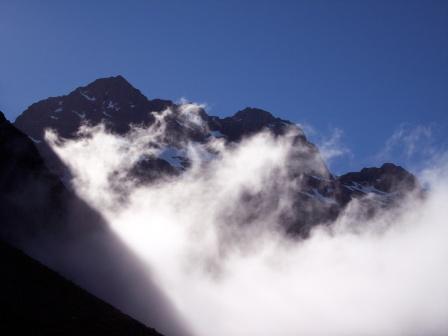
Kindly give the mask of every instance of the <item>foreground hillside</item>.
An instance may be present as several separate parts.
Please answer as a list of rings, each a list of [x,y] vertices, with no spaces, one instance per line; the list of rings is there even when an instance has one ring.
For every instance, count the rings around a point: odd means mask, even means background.
[[[147,327],[102,301],[21,252],[0,242],[0,262],[2,266],[2,274],[0,278],[0,334],[5,335],[95,335],[102,336],[122,335],[161,336],[156,331]]]

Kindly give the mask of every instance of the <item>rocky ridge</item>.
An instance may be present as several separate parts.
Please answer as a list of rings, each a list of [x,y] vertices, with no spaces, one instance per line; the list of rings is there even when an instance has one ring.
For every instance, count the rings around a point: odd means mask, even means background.
[[[188,159],[180,149],[179,143],[187,141],[205,143],[209,137],[223,138],[228,144],[236,143],[249,136],[261,131],[268,131],[278,137],[294,130],[294,150],[291,156],[291,179],[297,183],[299,191],[296,201],[297,216],[294,223],[288,223],[288,230],[294,232],[305,232],[315,224],[329,222],[335,219],[352,198],[366,198],[365,202],[377,203],[383,206],[391,206],[400,198],[418,188],[418,183],[415,177],[404,169],[391,163],[387,163],[378,168],[366,168],[358,172],[351,172],[338,177],[332,174],[321,157],[318,148],[307,139],[302,129],[291,122],[275,117],[269,112],[258,108],[248,107],[227,118],[209,116],[202,107],[197,115],[201,120],[202,128],[183,119],[181,105],[169,100],[155,99],[148,99],[121,76],[98,79],[84,87],[80,87],[65,96],[48,98],[32,105],[17,118],[14,125],[28,135],[34,142],[48,165],[61,176],[61,167],[43,139],[45,128],[55,129],[64,138],[76,138],[79,127],[84,123],[95,125],[103,122],[112,133],[124,134],[130,130],[131,125],[152,125],[155,121],[154,115],[159,115],[168,107],[174,112],[166,118],[166,141],[159,157],[144,158],[135,166],[134,173],[144,182],[150,182],[164,174],[178,174],[188,167]]]

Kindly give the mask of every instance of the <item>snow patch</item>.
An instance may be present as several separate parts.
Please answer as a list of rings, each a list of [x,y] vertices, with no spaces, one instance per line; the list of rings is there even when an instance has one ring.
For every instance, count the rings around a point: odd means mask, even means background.
[[[221,138],[226,136],[219,131],[212,131],[211,130],[210,135],[216,138]]]
[[[358,191],[367,194],[373,193],[379,195],[388,195],[388,193],[386,192],[384,192],[372,186],[365,186],[361,184],[356,182],[352,182],[352,185],[345,185],[345,187],[352,191]]]
[[[84,119],[86,115],[85,112],[78,112],[74,110],[72,112],[79,116],[81,119]]]
[[[174,167],[179,169],[183,169],[184,168],[184,164],[186,160],[186,156],[184,151],[174,147],[167,147],[162,151],[161,151],[158,157],[170,163],[170,165]]]
[[[108,109],[114,109],[115,111],[119,111],[120,109],[120,108],[117,103],[110,101],[109,101],[107,106],[105,107]]]
[[[90,101],[96,101],[96,97],[89,96],[84,92],[80,91],[80,94],[86,99]]]
[[[43,141],[34,138],[30,136],[27,136],[35,143],[40,143]]]
[[[63,110],[63,108],[61,107],[59,107],[55,109],[54,112],[57,113],[64,111]]]
[[[317,180],[327,182],[332,180],[323,177],[321,176],[311,175],[309,176]]]
[[[51,115],[50,118],[56,120],[60,119],[59,118],[55,116]]]
[[[110,117],[109,118],[113,116],[107,113],[107,112],[103,110],[102,112],[104,116],[105,115],[106,117]]]
[[[310,192],[302,192],[302,194],[304,194],[321,202],[321,203],[328,204],[337,204],[337,203],[333,198],[327,197],[321,194],[316,188],[312,188]]]

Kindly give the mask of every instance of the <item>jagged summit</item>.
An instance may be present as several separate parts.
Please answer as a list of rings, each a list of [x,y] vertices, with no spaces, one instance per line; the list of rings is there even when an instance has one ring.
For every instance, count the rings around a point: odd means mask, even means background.
[[[84,86],[78,87],[67,95],[47,98],[31,105],[16,120],[14,125],[28,135],[38,144],[42,143],[45,129],[56,129],[61,136],[68,138],[74,137],[80,126],[85,123],[93,125],[104,122],[111,131],[119,133],[127,133],[131,124],[151,124],[154,120],[151,112],[160,112],[169,107],[176,111],[179,106],[170,100],[156,99],[150,100],[130,84],[123,76],[119,75],[98,79]],[[219,132],[229,141],[238,141],[242,138],[268,128],[275,134],[283,134],[290,122],[273,116],[270,112],[255,107],[247,107],[230,117],[225,118],[211,117],[202,109],[199,115],[212,131]],[[187,130],[180,129],[173,118],[170,129],[179,134],[192,133]],[[194,134],[195,140],[204,140],[207,134]]]
[[[233,118],[238,120],[245,121],[257,121],[261,120],[265,122],[271,122],[276,120],[278,118],[276,118],[269,112],[259,108],[249,107],[244,108],[244,109],[237,112],[233,115]]]
[[[111,98],[114,100],[122,101],[126,100],[134,104],[140,100],[144,101],[148,100],[140,91],[133,86],[122,76],[118,74],[118,76],[102,78],[96,80],[85,86],[77,88],[77,89],[73,91],[85,97],[87,100],[104,102]]]
[[[113,87],[118,87],[136,89],[129,83],[130,82],[121,75],[116,75],[118,76],[114,76],[99,78],[97,79],[85,86],[79,88],[86,88],[103,87],[106,89]]]
[[[83,122],[95,125],[104,121],[112,131],[123,133],[129,130],[129,125],[133,124],[150,123],[153,119],[149,112],[162,110],[174,104],[170,101],[157,99],[152,101],[147,99],[139,90],[135,88],[122,76],[111,77],[98,79],[85,86],[79,87],[67,95],[47,98],[32,105],[17,118],[14,124],[37,142],[42,142],[45,129],[49,128],[56,129],[63,137],[73,137]]]
[[[268,129],[275,135],[284,134],[288,126],[293,124],[291,122],[275,117],[269,112],[259,108],[247,107],[237,112],[232,116],[221,119],[215,117],[212,119],[211,128],[225,134],[228,140],[233,141],[238,141],[244,137],[251,135],[264,129]]]
[[[132,87],[132,86],[127,79],[126,79],[121,75],[117,75],[115,76],[111,76],[107,77],[99,78],[87,85],[90,86],[94,86],[100,83],[109,83],[109,84],[113,83],[130,86]]]

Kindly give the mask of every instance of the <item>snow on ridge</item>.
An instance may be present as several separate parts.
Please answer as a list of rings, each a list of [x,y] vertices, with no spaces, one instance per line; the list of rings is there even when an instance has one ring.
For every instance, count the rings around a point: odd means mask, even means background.
[[[158,157],[166,161],[172,166],[179,169],[183,169],[186,158],[184,150],[181,150],[177,148],[169,146],[170,147],[166,147],[163,151],[161,151]]]
[[[320,193],[317,188],[312,188],[311,191],[303,192],[301,192],[301,193],[306,195],[319,201],[322,203],[329,204],[337,204],[336,200],[332,198],[328,197],[325,196]]]
[[[120,108],[117,103],[113,102],[114,101],[109,100],[107,105],[106,108],[109,109],[114,109],[115,111],[119,111],[120,109]]]
[[[86,115],[85,112],[78,112],[75,110],[72,111],[72,112],[79,116],[81,119],[84,119]]]
[[[60,119],[59,118],[55,116],[51,115],[50,118],[56,120]]]
[[[353,180],[352,185],[343,185],[347,188],[352,191],[358,191],[367,194],[371,194],[371,193],[379,195],[388,195],[389,193],[381,191],[376,188],[372,186],[365,186],[356,182],[355,183]]]
[[[59,107],[55,109],[54,112],[54,113],[58,113],[63,111],[63,108],[61,107]]]
[[[321,176],[313,175],[308,175],[311,177],[317,180],[327,182],[332,180]]]
[[[40,143],[43,141],[34,138],[30,136],[27,136],[35,143]]]
[[[219,131],[212,131],[211,130],[210,135],[216,138],[221,138],[226,136]]]
[[[93,97],[89,96],[84,92],[80,91],[80,94],[86,99],[90,101],[96,101],[96,97]]]
[[[102,112],[104,116],[105,114],[105,116],[110,118],[113,116],[107,113],[107,112],[103,110]]]
[[[110,100],[108,102],[108,106],[107,104],[106,108],[110,109],[115,107],[115,103]]]

